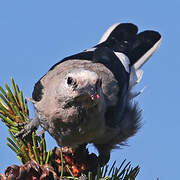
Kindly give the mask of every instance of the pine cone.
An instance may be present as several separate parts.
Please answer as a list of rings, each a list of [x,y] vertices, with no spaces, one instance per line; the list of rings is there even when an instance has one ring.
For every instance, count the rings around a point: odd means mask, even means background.
[[[98,159],[96,155],[94,154],[89,154],[88,150],[86,149],[86,145],[83,145],[78,148],[79,149],[74,150],[71,148],[67,147],[59,148],[55,148],[54,153],[53,151],[52,162],[53,162],[52,165],[58,174],[59,175],[61,174],[62,166],[63,164],[64,169],[63,170],[63,175],[70,175],[68,169],[68,167],[75,177],[79,177],[81,174],[85,174],[87,175],[89,171],[93,172],[97,172],[98,163]],[[62,163],[61,156],[61,152],[62,150],[63,160],[64,162]]]
[[[8,179],[15,180],[46,180],[50,179],[54,180],[58,180],[58,178],[55,172],[54,171],[53,167],[52,167],[48,165],[39,165],[36,161],[32,160],[21,166],[20,167],[16,165],[9,166],[5,171],[5,175],[0,174],[0,180],[4,180]]]
[[[63,169],[63,177],[67,176],[71,176],[71,172],[75,177],[80,177],[80,179],[87,179],[87,175],[90,170],[94,175],[97,171],[98,163],[98,159],[96,155],[94,154],[89,154],[88,150],[86,149],[86,145],[81,145],[78,149],[74,150],[72,148],[64,147],[62,149],[58,148],[55,148],[53,152],[52,159],[52,166],[48,165],[49,164],[41,165],[40,165],[34,160],[29,161],[25,164],[21,166],[13,165],[9,166],[5,171],[5,175],[1,174],[0,175],[0,180],[50,180],[48,179],[55,180],[60,180],[64,179],[65,180],[67,178],[61,178],[62,172]]]

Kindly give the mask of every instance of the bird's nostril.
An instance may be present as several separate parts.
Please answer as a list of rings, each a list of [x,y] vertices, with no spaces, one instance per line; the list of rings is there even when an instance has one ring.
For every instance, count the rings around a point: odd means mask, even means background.
[[[73,83],[73,78],[72,77],[68,77],[67,80],[67,84],[70,85]]]

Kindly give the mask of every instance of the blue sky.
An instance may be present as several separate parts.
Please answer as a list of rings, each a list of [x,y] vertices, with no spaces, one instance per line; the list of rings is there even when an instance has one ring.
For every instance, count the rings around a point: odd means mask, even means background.
[[[89,1],[65,1],[55,0],[51,1],[45,0],[18,1],[0,0],[0,85],[3,86],[4,82],[10,83],[10,77],[14,77],[15,80],[19,85],[27,97],[31,96],[34,84],[39,78],[47,72],[50,67],[64,57],[91,47],[97,43],[106,29],[114,23],[121,22],[131,22],[137,24],[140,30],[151,29],[159,31],[162,35],[163,39],[161,47],[143,67],[144,73],[143,79],[137,88],[147,87],[145,91],[141,96],[137,98],[140,106],[143,110],[143,126],[136,136],[129,140],[129,145],[120,150],[114,150],[112,154],[111,162],[115,160],[120,164],[125,159],[132,162],[134,166],[139,165],[141,170],[137,180],[153,180],[158,177],[163,180],[176,179],[179,177],[179,163],[180,159],[179,152],[180,147],[179,138],[180,121],[179,116],[179,97],[180,87],[179,78],[180,74],[179,69],[180,63],[179,50],[180,32],[179,14],[180,0],[175,0],[171,1],[155,0],[146,1],[142,0],[130,1],[97,1],[93,0]],[[6,145],[6,138],[8,135],[7,128],[0,122],[0,155],[1,159],[0,168],[0,172],[4,171],[5,167],[12,164],[20,164],[15,155]],[[57,144],[48,136],[48,142],[50,148]],[[34,108],[30,105],[32,117]]]

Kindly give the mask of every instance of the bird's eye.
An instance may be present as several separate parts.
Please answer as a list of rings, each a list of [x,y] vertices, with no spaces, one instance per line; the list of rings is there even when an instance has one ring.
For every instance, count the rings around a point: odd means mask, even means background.
[[[72,77],[68,77],[67,80],[67,84],[70,85],[73,83],[73,78]]]

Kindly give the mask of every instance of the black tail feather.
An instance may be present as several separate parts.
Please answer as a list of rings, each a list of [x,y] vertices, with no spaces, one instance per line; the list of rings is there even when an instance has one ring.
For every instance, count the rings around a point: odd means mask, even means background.
[[[159,40],[160,42],[161,36],[158,32],[154,31],[145,31],[143,32],[142,32],[138,34],[137,33],[136,39],[133,43],[131,49],[131,50],[128,55],[128,56],[130,59],[132,64],[136,63],[143,55],[145,55]],[[155,48],[153,52],[156,50]]]
[[[153,53],[157,48],[152,49],[154,45],[160,41],[161,37],[161,36],[158,32],[154,31],[150,31],[150,30],[142,32],[137,34],[138,30],[137,26],[130,23],[124,23],[122,24],[117,25],[113,30],[112,28],[110,33],[108,30],[103,36],[104,37],[104,41],[100,41],[103,42],[99,44],[95,47],[107,47],[111,49],[116,52],[120,52],[125,54],[129,57],[131,64],[132,65],[136,63],[139,59],[147,53],[153,54]],[[107,36],[107,32],[108,32],[108,36],[109,37],[106,37]],[[151,52],[148,51],[151,50]]]

